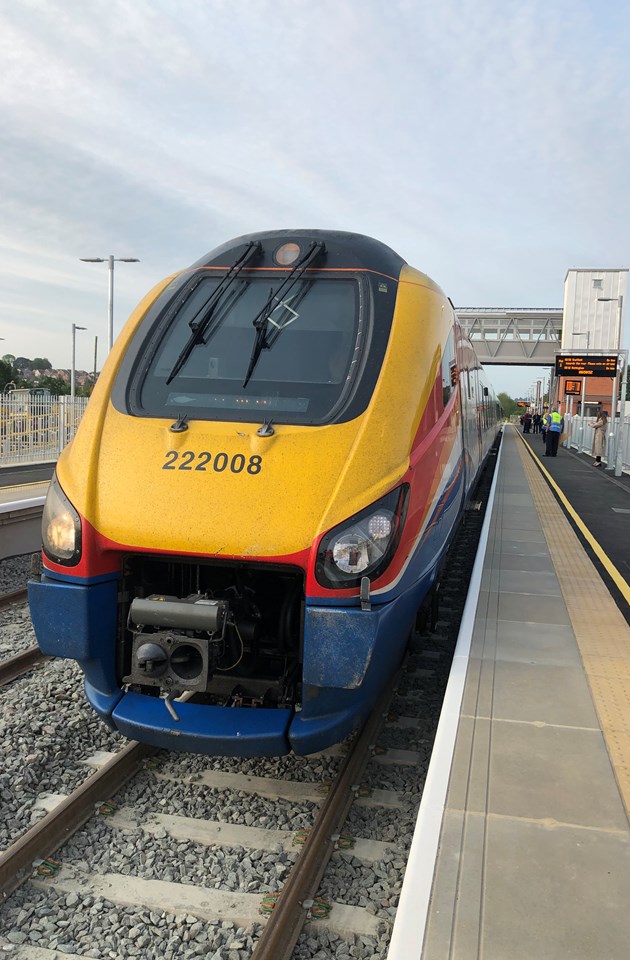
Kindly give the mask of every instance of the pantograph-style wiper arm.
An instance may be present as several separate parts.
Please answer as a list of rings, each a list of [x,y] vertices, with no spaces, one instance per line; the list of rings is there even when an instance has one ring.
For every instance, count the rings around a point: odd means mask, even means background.
[[[246,387],[252,375],[263,349],[267,349],[271,346],[266,337],[268,323],[272,312],[276,309],[273,301],[280,301],[281,296],[286,296],[307,268],[320,253],[325,251],[325,244],[321,241],[313,241],[308,250],[296,264],[275,293],[271,290],[266,303],[252,322],[256,332],[255,338],[243,386]]]
[[[251,241],[243,253],[229,269],[208,301],[189,323],[192,333],[176,361],[166,381],[167,385],[172,381],[186,363],[193,349],[200,343],[205,342],[205,336],[216,308],[222,298],[239,274],[249,262],[255,254],[259,253],[262,245],[257,241]],[[202,309],[204,314],[198,319]]]

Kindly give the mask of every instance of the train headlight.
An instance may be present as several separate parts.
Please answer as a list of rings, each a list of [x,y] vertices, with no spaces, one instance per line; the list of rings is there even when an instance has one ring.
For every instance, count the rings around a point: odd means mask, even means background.
[[[342,534],[332,547],[332,557],[335,564],[343,573],[360,573],[366,570],[370,563],[369,550],[369,544],[367,540],[356,534]]]
[[[331,530],[323,538],[320,544],[316,564],[316,578],[322,585],[335,588],[359,585],[362,577],[367,576],[374,581],[385,571],[399,543],[406,512],[408,489],[406,484],[392,491],[380,500]]]
[[[81,555],[81,524],[79,515],[63,492],[55,474],[50,483],[42,518],[42,540],[44,553],[52,560],[62,565],[74,565],[79,562]]]
[[[299,244],[291,242],[283,244],[274,251],[274,259],[277,264],[281,266],[289,266],[295,262],[301,254],[301,250]]]

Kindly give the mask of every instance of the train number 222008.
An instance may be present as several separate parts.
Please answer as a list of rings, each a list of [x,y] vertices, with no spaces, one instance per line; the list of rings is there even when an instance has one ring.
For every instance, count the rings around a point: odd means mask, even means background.
[[[214,455],[206,451],[198,453],[191,451],[180,452],[171,450],[165,456],[165,461],[161,469],[168,470],[198,471],[205,472],[212,470],[220,474],[227,470],[234,474],[245,472],[251,475],[256,475],[260,473],[262,468],[262,457],[258,455],[252,455],[248,458],[239,452],[230,457],[226,452],[220,452]]]

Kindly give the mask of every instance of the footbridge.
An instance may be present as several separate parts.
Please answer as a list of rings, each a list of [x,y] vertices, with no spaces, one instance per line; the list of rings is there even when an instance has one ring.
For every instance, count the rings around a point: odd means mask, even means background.
[[[473,341],[478,358],[484,364],[506,364],[540,366],[554,366],[555,355],[559,352],[562,338],[563,308],[513,308],[491,307],[483,308],[461,307],[456,309],[456,313],[469,338]]]

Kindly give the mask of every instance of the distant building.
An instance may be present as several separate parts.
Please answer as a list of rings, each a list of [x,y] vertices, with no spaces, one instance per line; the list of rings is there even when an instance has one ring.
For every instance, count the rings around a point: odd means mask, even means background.
[[[568,270],[565,279],[562,336],[561,348],[563,353],[572,353],[578,355],[615,353],[623,343],[623,318],[628,279],[628,268],[610,269],[585,268]],[[585,393],[584,416],[594,416],[600,403],[612,416],[616,414],[616,406],[613,402],[613,378],[584,377]],[[570,389],[575,389],[575,383],[571,378],[561,377],[557,387],[557,395],[561,411],[582,415],[582,391],[578,394],[567,394],[567,381]]]

